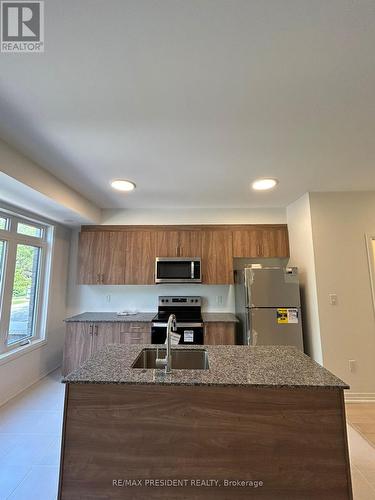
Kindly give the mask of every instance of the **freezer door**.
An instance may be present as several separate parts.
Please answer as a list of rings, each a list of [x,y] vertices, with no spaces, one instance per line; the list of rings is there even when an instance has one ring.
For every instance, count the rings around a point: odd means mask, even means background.
[[[304,350],[301,320],[301,312],[299,308],[290,308],[289,313],[283,308],[252,308],[248,310],[251,327],[251,345],[287,345],[294,346],[303,351]],[[286,321],[292,321],[287,323]]]
[[[285,268],[279,267],[279,268],[245,269],[245,280],[248,290],[248,307],[300,307],[300,295],[298,273],[295,269],[292,273],[285,272]]]

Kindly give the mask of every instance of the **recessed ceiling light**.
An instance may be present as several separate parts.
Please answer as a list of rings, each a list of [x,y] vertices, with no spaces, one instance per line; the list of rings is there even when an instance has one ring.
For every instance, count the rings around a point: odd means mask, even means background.
[[[255,190],[269,190],[273,188],[278,184],[278,180],[273,178],[262,178],[255,180],[252,184],[252,188]]]
[[[134,190],[136,186],[135,183],[131,182],[132,181],[119,179],[111,182],[111,184],[112,188],[121,191],[130,191]]]

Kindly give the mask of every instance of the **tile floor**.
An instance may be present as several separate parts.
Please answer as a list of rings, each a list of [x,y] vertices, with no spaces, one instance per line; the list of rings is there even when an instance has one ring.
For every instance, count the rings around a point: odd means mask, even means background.
[[[20,395],[4,406],[0,408],[0,500],[56,500],[59,468],[64,387],[60,382],[60,373],[56,371]],[[354,500],[375,500],[375,449],[353,428],[348,425],[348,432],[353,484]],[[361,405],[357,404],[354,412],[358,417]],[[375,409],[375,402],[373,407],[362,408],[366,411]]]

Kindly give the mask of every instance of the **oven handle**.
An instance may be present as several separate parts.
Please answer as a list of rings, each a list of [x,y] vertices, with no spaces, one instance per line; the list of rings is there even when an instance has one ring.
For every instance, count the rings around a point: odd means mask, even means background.
[[[203,323],[179,323],[177,321],[176,325],[178,329],[180,327],[187,328],[202,327],[204,326]],[[166,328],[167,327],[167,323],[155,323],[155,322],[150,326],[155,327],[162,327]]]

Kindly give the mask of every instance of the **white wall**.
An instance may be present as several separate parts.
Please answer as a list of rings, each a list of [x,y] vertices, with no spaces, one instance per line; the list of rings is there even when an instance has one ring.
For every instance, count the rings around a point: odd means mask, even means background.
[[[315,269],[315,263],[313,241],[310,206],[309,193],[307,193],[287,207],[287,219],[291,252],[289,264],[299,268],[303,317],[304,340],[306,352],[314,359],[321,364],[323,363],[320,332],[320,328]]]
[[[286,212],[285,208],[261,208],[257,209],[235,208],[207,208],[203,209],[193,208],[182,209],[176,208],[174,209],[163,209],[111,210],[107,209],[102,211],[102,224],[112,225],[131,224],[129,225],[144,224],[239,224],[281,224],[286,223]]]
[[[0,366],[0,405],[26,388],[54,369],[61,365],[65,326],[63,321],[66,316],[66,303],[67,283],[70,242],[70,230],[57,225],[55,235],[55,242],[52,263],[51,289],[48,307],[47,330],[47,344],[20,356]]]
[[[312,229],[313,235],[321,337],[324,365],[351,385],[351,396],[361,398],[375,398],[375,322],[365,238],[365,233],[375,234],[375,192],[347,192],[345,193],[310,193]],[[329,293],[336,293],[338,298],[337,306],[329,305]],[[352,373],[349,369],[349,360],[356,360],[356,368]]]
[[[17,193],[22,189],[25,194],[25,199],[28,194],[25,188],[27,187],[34,192],[30,194],[34,207],[25,206],[25,200],[23,196],[14,198],[5,198],[7,194],[7,189],[1,193],[1,185],[0,192],[3,199],[8,202],[25,209],[30,209],[34,212],[38,212],[37,207],[39,201],[37,195],[38,193],[44,208],[47,199],[51,200],[51,208],[56,211],[58,206],[66,209],[68,218],[76,216],[76,222],[81,223],[99,223],[101,218],[101,210],[77,192],[58,179],[40,166],[33,162],[2,140],[0,138],[0,171],[17,181],[20,186],[12,185],[12,190],[18,189]],[[6,180],[3,176],[0,183],[4,184]],[[45,213],[44,216],[51,218],[51,214]]]

